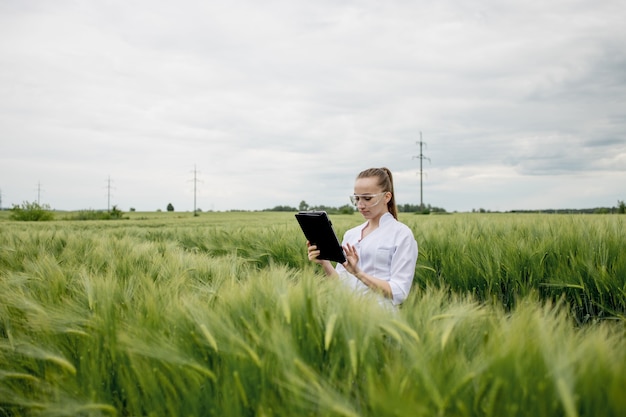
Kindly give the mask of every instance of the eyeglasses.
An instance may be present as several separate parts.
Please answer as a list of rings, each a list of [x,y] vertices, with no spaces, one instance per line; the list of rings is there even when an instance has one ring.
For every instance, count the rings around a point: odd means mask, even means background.
[[[354,206],[358,206],[360,204],[368,208],[373,207],[380,203],[384,199],[382,198],[387,192],[381,192],[383,193],[373,194],[357,195],[357,194],[349,196],[351,201]],[[373,199],[378,196],[382,196],[375,202],[372,202]]]

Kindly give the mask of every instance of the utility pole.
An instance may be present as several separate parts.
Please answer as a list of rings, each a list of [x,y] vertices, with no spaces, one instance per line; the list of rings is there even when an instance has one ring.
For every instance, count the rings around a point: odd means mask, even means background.
[[[424,210],[423,195],[423,170],[422,166],[423,164],[423,160],[426,159],[430,162],[430,159],[424,156],[422,151],[423,147],[425,144],[422,140],[422,133],[420,130],[420,138],[419,142],[415,142],[420,145],[420,152],[418,156],[413,156],[413,159],[417,159],[416,158],[420,160],[420,173],[419,171],[420,179],[420,210],[422,211]]]
[[[111,179],[109,174],[107,181],[107,211],[110,211],[110,206],[111,188]]]
[[[37,187],[37,203],[40,207],[40,200],[41,188],[41,184],[42,183],[38,182]]]
[[[194,216],[197,216],[197,204],[197,174],[196,165],[194,165],[194,206],[193,204],[194,210]]]
[[[196,204],[197,200],[197,181],[198,183],[197,174],[198,172],[196,168],[196,166],[194,163],[194,168],[193,172],[194,176],[193,180],[194,186],[194,204],[193,206],[194,216],[198,216],[197,208]]]

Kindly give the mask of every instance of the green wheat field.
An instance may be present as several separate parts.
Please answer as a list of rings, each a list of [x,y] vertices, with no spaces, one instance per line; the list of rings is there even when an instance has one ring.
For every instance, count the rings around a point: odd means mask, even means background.
[[[416,215],[402,212],[400,219],[414,230],[420,250],[412,294],[399,310],[384,309],[374,299],[352,295],[306,260],[305,242],[292,213],[240,213],[129,213],[127,219],[114,221],[69,221],[19,222],[0,216],[0,416],[534,416],[626,416],[626,217],[618,215],[487,214]],[[363,221],[358,214],[330,216],[338,234]]]

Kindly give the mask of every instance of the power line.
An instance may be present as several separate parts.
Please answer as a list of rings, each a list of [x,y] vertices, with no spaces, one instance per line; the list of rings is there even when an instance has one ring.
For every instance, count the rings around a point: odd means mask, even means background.
[[[420,169],[419,173],[420,177],[420,210],[424,211],[423,194],[423,170],[422,168],[423,164],[423,160],[426,159],[430,162],[430,158],[424,156],[422,151],[423,147],[425,144],[422,140],[422,133],[420,130],[420,138],[419,142],[415,142],[420,145],[420,152],[418,156],[413,156],[413,159],[419,159],[420,161]]]

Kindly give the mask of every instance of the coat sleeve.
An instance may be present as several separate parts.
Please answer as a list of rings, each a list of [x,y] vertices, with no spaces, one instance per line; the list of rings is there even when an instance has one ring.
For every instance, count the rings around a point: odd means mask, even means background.
[[[394,305],[398,305],[405,301],[408,295],[412,285],[415,273],[415,269],[418,256],[418,248],[417,243],[410,229],[406,229],[403,233],[399,235],[396,248],[391,261],[391,276],[389,283],[392,293],[392,300]]]

